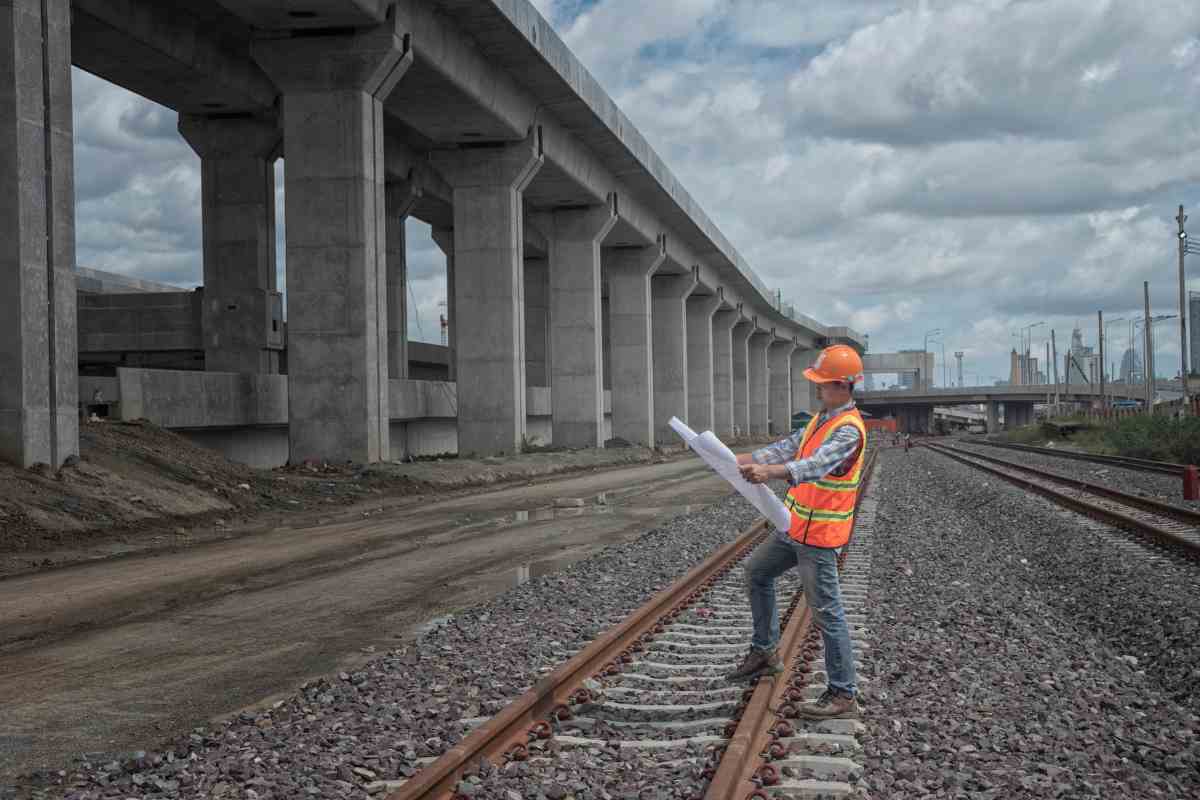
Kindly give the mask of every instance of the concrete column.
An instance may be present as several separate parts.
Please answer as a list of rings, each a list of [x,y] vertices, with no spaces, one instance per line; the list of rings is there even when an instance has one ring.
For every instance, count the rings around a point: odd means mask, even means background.
[[[610,354],[612,374],[612,436],[623,438],[633,443],[653,447],[656,441],[653,373],[651,275],[662,263],[665,257],[661,246],[641,248],[603,249],[603,264],[609,288],[609,329],[611,341]]]
[[[389,458],[389,416],[385,188],[382,104],[413,60],[391,24],[355,34],[255,41],[252,55],[281,90],[286,158],[286,235],[289,314],[288,360],[290,458],[293,463],[310,460],[373,462]]]
[[[546,258],[526,258],[524,262],[525,322],[525,346],[526,386],[550,387],[550,319],[549,296],[549,263]]]
[[[652,356],[653,360],[654,422],[656,440],[663,442],[679,439],[666,422],[673,416],[686,415],[688,410],[686,300],[697,284],[693,272],[680,275],[658,275],[651,278],[652,306]]]
[[[688,411],[687,422],[694,430],[701,431],[711,429],[715,431],[713,320],[714,314],[723,301],[718,295],[693,295],[687,299],[687,358],[688,380]]]
[[[453,188],[454,222],[454,323],[460,454],[490,455],[519,452],[526,428],[524,328],[524,262],[522,194],[543,162],[535,131],[526,141],[502,147],[433,152],[432,162]]]
[[[759,329],[749,338],[749,349],[748,386],[750,398],[750,431],[753,436],[764,437],[769,433],[769,376],[768,349],[774,337],[773,333]]]
[[[224,119],[181,114],[177,129],[201,159],[204,292],[201,322],[207,371],[250,373],[279,373],[279,347],[271,348],[272,339],[280,341],[281,334],[274,330],[273,310],[278,298],[276,274],[274,159],[281,137],[276,120],[251,118]]]
[[[713,314],[713,365],[714,387],[713,397],[714,417],[714,432],[719,438],[729,439],[733,436],[734,424],[733,342],[732,331],[740,320],[740,312],[732,309],[720,309]]]
[[[409,372],[407,317],[408,303],[406,222],[421,193],[410,180],[388,181],[385,194],[386,232],[387,312],[389,378],[397,379],[408,378]]]
[[[775,435],[783,435],[791,432],[792,400],[792,355],[798,346],[793,342],[777,340],[771,344],[768,353],[770,373],[770,413],[771,425],[770,434]]]
[[[457,381],[457,354],[456,341],[457,331],[456,316],[455,261],[454,230],[450,228],[434,228],[432,232],[432,238],[445,257],[446,261],[447,333],[448,367],[448,381]]]
[[[792,413],[803,411],[811,413],[816,413],[818,406],[817,401],[812,383],[803,375],[803,371],[812,365],[818,356],[820,351],[816,349],[807,349],[799,346],[791,355]]]
[[[611,205],[555,212],[541,217],[544,221],[539,226],[549,241],[550,363],[553,439],[554,445],[576,448],[601,447],[604,439],[603,330],[601,299],[601,244],[617,221]]]
[[[25,467],[42,462],[57,468],[69,457],[78,454],[78,384],[75,270],[75,226],[71,65],[71,5],[69,0],[11,0],[0,3],[0,459]]]
[[[750,421],[749,340],[755,331],[753,322],[743,317],[741,322],[735,326],[732,333],[733,375],[733,402],[734,424],[736,434],[743,437],[748,436],[751,430]]]
[[[999,409],[999,403],[993,399],[986,402],[986,430],[989,435],[1000,432]]]

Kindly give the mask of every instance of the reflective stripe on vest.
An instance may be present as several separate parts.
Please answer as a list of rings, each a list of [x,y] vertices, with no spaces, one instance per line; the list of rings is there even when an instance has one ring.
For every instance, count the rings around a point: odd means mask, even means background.
[[[810,458],[834,431],[847,424],[853,425],[860,434],[860,445],[850,468],[843,477],[830,474],[818,480],[793,487],[788,493],[785,503],[792,515],[789,536],[800,543],[823,548],[835,548],[846,544],[851,534],[858,490],[861,482],[862,467],[865,462],[866,428],[858,409],[851,409],[817,426],[817,416],[811,420],[802,438],[797,459]]]

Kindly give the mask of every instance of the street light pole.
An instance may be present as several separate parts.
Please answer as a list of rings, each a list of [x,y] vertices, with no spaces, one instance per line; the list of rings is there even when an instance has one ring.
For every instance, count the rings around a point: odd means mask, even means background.
[[[1187,325],[1186,320],[1185,255],[1187,247],[1187,234],[1184,228],[1184,223],[1187,219],[1181,203],[1177,217],[1178,227],[1178,271],[1180,314],[1182,410],[1184,416],[1190,414],[1190,399],[1188,383]]]
[[[922,351],[923,355],[920,370],[926,384],[925,389],[932,388],[932,377],[926,373],[926,366],[928,359],[928,343],[930,335],[941,334],[941,329],[935,329],[925,332]]]
[[[1144,281],[1145,322],[1144,327],[1145,356],[1144,360],[1146,376],[1146,415],[1153,415],[1154,380],[1153,373],[1153,358],[1151,338],[1152,321],[1150,315],[1150,307],[1148,281]]]

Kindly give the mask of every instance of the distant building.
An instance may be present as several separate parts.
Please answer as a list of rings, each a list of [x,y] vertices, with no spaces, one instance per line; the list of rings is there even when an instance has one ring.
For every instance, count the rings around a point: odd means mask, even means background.
[[[1127,348],[1122,356],[1118,379],[1123,383],[1134,384],[1143,382],[1143,364],[1139,353],[1133,348]],[[1194,359],[1196,350],[1192,349]],[[1193,361],[1193,366],[1197,362]]]
[[[1039,370],[1039,362],[1037,358],[1027,357],[1013,349],[1010,355],[1010,368],[1009,385],[1041,384],[1045,382],[1042,374]]]
[[[1094,384],[1099,382],[1099,359],[1092,347],[1083,345],[1082,331],[1078,328],[1074,328],[1072,335],[1071,347],[1064,357],[1064,373],[1067,377],[1067,384]]]
[[[1195,374],[1200,373],[1200,292],[1189,292],[1188,334],[1189,344],[1189,355],[1190,373]]]

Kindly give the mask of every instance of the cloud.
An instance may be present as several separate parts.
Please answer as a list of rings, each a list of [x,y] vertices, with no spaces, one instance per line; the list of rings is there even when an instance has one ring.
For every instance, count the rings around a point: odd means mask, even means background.
[[[1177,313],[1174,224],[1176,205],[1200,206],[1200,27],[1200,4],[1184,0],[1146,4],[1109,0],[805,0],[533,0],[536,6],[617,102],[765,282],[813,318],[869,332],[873,351],[921,347],[926,330],[942,328],[951,372],[954,351],[962,350],[965,372],[1005,378],[1015,330],[1036,321],[1035,349],[1055,330],[1061,352],[1077,324],[1094,343],[1095,309],[1127,319],[1141,313],[1143,280],[1149,280],[1155,313]],[[176,134],[172,113],[79,72],[75,74],[79,263],[190,285],[201,278],[199,162]],[[445,297],[445,261],[423,225],[409,222],[410,326],[414,338],[438,342],[438,302]],[[1158,338],[1163,375],[1178,369],[1177,330],[1163,325]]]

